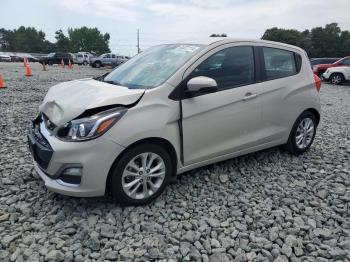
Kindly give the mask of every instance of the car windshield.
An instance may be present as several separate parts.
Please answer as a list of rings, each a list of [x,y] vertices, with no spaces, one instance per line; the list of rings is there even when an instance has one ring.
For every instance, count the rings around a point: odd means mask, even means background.
[[[50,53],[49,52],[48,57],[52,57],[56,54],[54,53]]]
[[[153,47],[139,54],[121,65],[105,77],[104,81],[128,87],[130,89],[148,89],[156,87],[162,84],[171,76],[187,61],[197,53],[200,49],[202,45],[170,44],[168,45],[161,45]]]

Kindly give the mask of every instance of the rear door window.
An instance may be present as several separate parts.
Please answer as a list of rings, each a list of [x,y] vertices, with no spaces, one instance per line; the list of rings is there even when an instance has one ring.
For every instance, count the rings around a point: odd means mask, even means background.
[[[291,76],[297,74],[297,70],[294,53],[290,51],[274,48],[263,47],[263,58],[265,65],[266,80],[270,80],[275,79]]]

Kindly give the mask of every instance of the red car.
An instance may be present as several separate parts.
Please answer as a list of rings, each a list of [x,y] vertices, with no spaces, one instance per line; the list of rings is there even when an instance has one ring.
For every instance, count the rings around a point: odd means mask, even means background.
[[[313,67],[313,72],[320,77],[322,77],[322,75],[328,68],[342,66],[350,66],[350,56],[346,57],[345,57],[331,64],[319,64]]]

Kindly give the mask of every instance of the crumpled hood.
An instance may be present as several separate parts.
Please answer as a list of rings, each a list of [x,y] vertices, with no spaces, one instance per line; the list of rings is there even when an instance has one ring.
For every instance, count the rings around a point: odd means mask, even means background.
[[[50,88],[42,103],[39,107],[40,112],[43,112],[55,125],[60,126],[82,114],[85,110],[114,104],[121,105],[129,105],[137,101],[145,91],[141,89],[129,89],[126,87],[114,85],[92,79],[82,79],[80,80],[75,80],[58,84]]]

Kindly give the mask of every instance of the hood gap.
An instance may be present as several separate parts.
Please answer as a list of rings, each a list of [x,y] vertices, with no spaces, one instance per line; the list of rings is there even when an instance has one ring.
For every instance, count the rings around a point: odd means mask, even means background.
[[[144,91],[141,96],[133,103],[127,105],[119,104],[114,104],[98,107],[85,110],[84,112],[75,118],[73,119],[78,119],[86,117],[89,117],[98,113],[111,109],[119,107],[130,108],[131,108],[137,105],[138,103],[142,98],[145,93]]]

